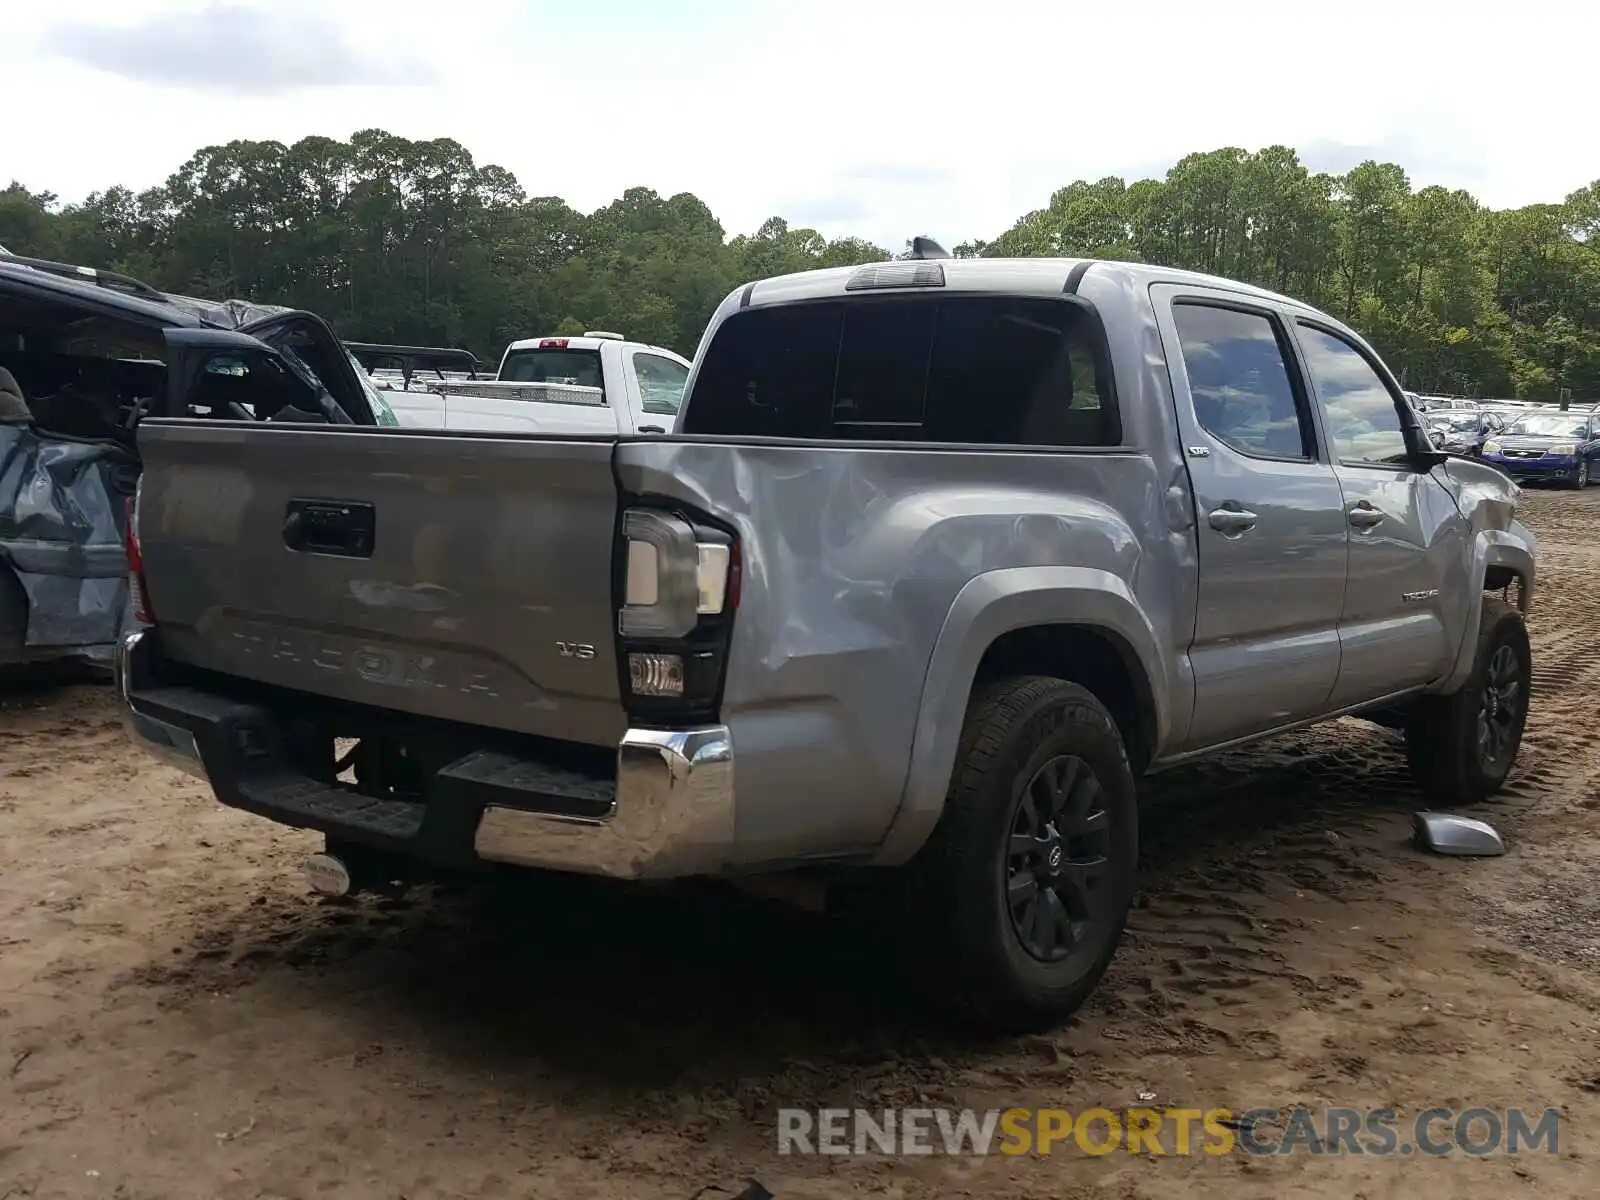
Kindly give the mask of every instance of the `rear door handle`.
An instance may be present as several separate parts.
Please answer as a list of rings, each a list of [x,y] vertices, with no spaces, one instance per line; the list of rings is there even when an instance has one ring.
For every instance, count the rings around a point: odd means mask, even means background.
[[[1384,514],[1366,501],[1361,501],[1347,513],[1350,525],[1360,529],[1369,529],[1374,527],[1384,520]]]
[[[1230,508],[1227,504],[1209,512],[1208,517],[1211,527],[1228,535],[1239,534],[1253,528],[1258,520],[1257,513],[1235,506]]]

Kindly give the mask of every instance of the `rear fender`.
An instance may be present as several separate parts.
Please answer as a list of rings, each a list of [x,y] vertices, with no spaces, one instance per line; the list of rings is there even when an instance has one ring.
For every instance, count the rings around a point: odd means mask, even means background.
[[[985,653],[1001,637],[1016,630],[1043,625],[1072,625],[1094,630],[1121,644],[1140,672],[1154,708],[1154,738],[1157,748],[1168,741],[1171,727],[1170,686],[1152,625],[1124,580],[1106,571],[1074,567],[1017,567],[981,573],[962,588],[952,604],[931,657],[922,690],[907,779],[900,806],[873,860],[875,865],[896,866],[910,859],[927,840],[943,811],[972,688]]]

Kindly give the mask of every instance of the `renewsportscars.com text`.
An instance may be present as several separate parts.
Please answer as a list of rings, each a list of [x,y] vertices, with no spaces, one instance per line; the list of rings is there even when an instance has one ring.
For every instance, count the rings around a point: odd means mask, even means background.
[[[1394,1108],[1188,1108],[955,1110],[926,1108],[870,1111],[858,1109],[781,1109],[778,1115],[779,1154],[866,1155],[1015,1155],[1056,1153],[1186,1155],[1192,1154],[1429,1156],[1558,1153],[1560,1115],[1557,1109],[1430,1108],[1405,1119]]]

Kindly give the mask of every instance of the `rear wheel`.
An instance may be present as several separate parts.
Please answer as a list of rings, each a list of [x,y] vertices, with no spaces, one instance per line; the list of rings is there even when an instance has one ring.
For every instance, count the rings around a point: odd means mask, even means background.
[[[1473,669],[1466,684],[1452,695],[1423,698],[1412,711],[1406,727],[1407,762],[1414,780],[1432,799],[1447,804],[1473,803],[1501,790],[1516,760],[1527,716],[1532,671],[1529,641],[1521,613],[1502,599],[1484,599]]]
[[[923,959],[941,978],[941,993],[962,1014],[992,1028],[1021,1031],[1053,1027],[1077,1009],[1094,989],[1116,952],[1133,895],[1137,860],[1137,816],[1134,780],[1117,726],[1099,700],[1079,685],[1054,678],[1024,677],[1002,681],[974,698],[967,715],[945,814],[914,867],[926,905],[921,926],[932,936]]]

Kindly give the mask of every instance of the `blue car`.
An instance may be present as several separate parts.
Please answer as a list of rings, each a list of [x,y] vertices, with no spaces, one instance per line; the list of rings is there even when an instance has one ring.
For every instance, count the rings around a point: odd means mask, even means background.
[[[1593,411],[1561,411],[1546,410],[1527,413],[1490,439],[1483,445],[1482,460],[1500,469],[1517,481],[1534,480],[1560,481],[1580,489],[1587,486],[1600,460],[1600,413]]]

